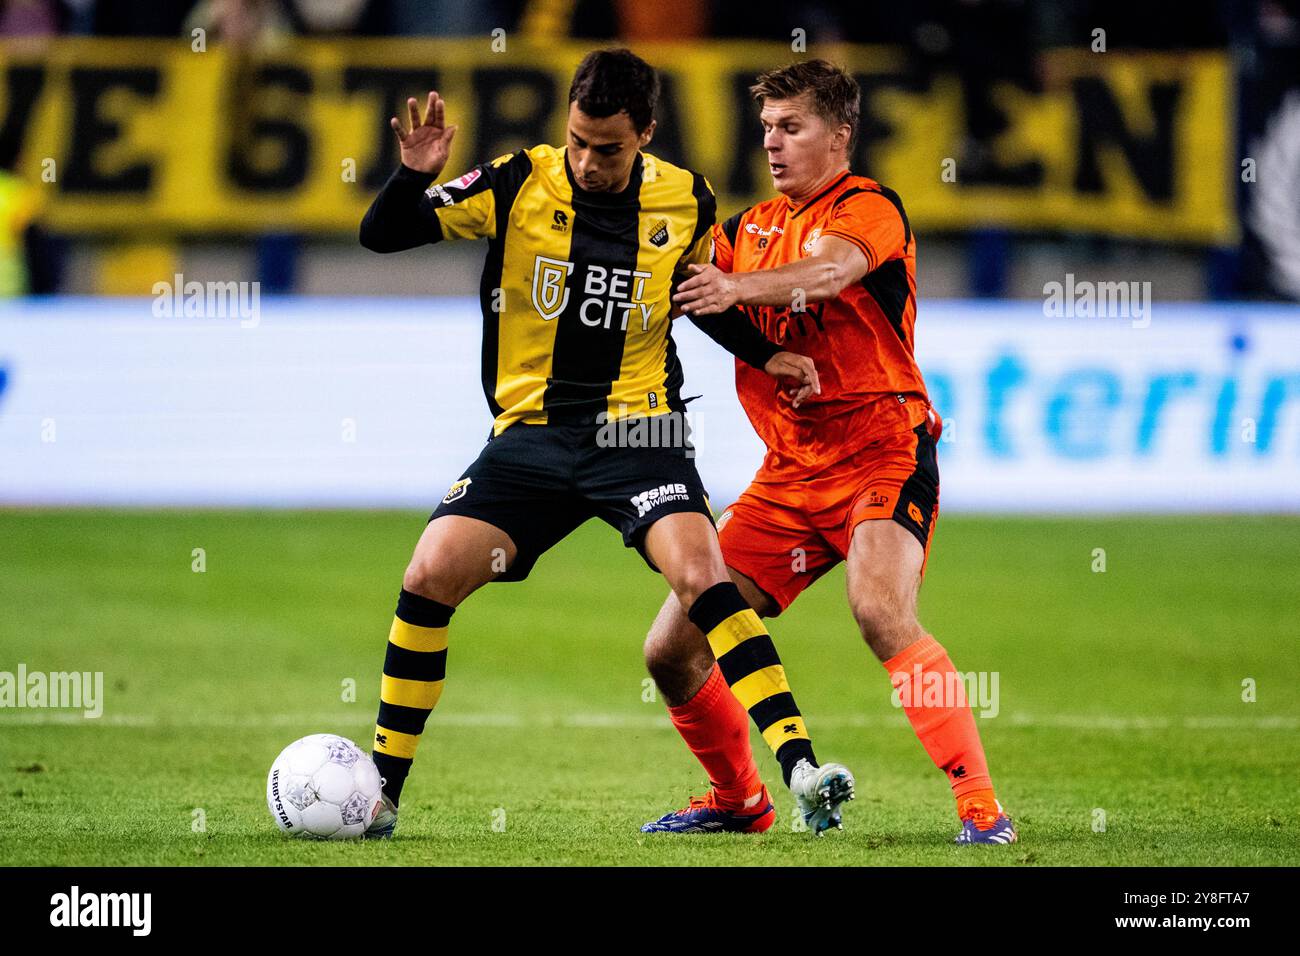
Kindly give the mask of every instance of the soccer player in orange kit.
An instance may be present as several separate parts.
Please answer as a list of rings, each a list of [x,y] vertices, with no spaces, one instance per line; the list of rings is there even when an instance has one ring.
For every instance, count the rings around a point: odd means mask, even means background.
[[[714,264],[691,267],[673,301],[689,315],[733,314],[735,323],[748,321],[772,341],[814,359],[821,391],[796,405],[778,383],[750,365],[736,362],[737,395],[768,451],[751,485],[718,521],[723,557],[742,594],[761,616],[775,616],[832,566],[846,561],[849,604],[865,642],[882,662],[919,740],[952,786],[962,827],[956,843],[1012,843],[1018,835],[995,795],[978,730],[947,651],[917,622],[916,601],[939,508],[936,443],[941,427],[914,359],[915,239],[897,193],[848,169],[859,116],[859,88],[846,71],[816,59],[764,73],[750,91],[758,102],[773,183],[779,194],[714,226]],[[646,660],[681,734],[711,776],[711,801],[756,774],[744,709],[725,689],[729,652],[714,660],[678,602],[670,593],[645,643]],[[949,692],[938,702],[920,690],[938,678]]]

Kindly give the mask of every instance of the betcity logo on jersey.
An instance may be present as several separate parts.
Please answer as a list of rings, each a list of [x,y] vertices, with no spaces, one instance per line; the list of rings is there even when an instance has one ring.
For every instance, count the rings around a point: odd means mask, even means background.
[[[577,267],[573,262],[538,255],[535,259],[532,281],[532,305],[544,321],[550,321],[560,315],[568,306],[573,288],[580,285],[583,298],[576,311],[584,326],[627,331],[630,319],[640,319],[640,331],[649,331],[653,305],[644,301],[645,281],[653,276],[651,272],[587,264],[580,280],[574,274]]]

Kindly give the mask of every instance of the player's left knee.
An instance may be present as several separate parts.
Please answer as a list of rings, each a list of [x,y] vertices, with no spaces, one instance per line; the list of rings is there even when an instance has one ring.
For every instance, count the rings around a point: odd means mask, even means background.
[[[673,706],[684,703],[708,677],[713,665],[713,657],[705,642],[701,641],[697,632],[688,625],[682,629],[660,628],[658,620],[645,641],[644,651],[646,667],[667,704]]]
[[[875,592],[859,595],[851,600],[852,611],[864,640],[876,654],[884,659],[897,653],[920,637],[923,633],[914,611],[887,593]]]
[[[660,675],[670,673],[677,665],[681,655],[677,649],[679,643],[671,631],[661,626],[657,620],[646,637],[643,649],[645,663],[650,674],[658,680]]]
[[[732,584],[728,575],[705,562],[700,562],[677,576],[672,585],[674,593],[683,608],[691,608],[702,594],[718,584]]]

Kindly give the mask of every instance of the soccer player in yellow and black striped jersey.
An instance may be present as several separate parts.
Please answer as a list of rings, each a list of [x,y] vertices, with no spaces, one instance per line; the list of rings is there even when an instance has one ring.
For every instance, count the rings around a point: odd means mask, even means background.
[[[523,580],[541,555],[592,516],[604,519],[664,577],[725,666],[694,696],[704,702],[729,681],[781,761],[787,782],[798,761],[817,762],[770,636],[726,573],[705,491],[686,442],[610,441],[610,423],[660,424],[683,415],[682,372],[671,335],[671,286],[689,263],[709,263],[716,202],[704,177],[641,152],[654,134],[655,71],[628,50],[592,52],[580,65],[571,88],[566,147],[541,145],[500,157],[446,183],[434,182],[444,168],[455,129],[445,124],[442,98],[430,91],[423,120],[415,99],[408,101],[409,126],[393,118],[403,161],[370,208],[361,226],[361,243],[374,251],[393,252],[459,238],[489,240],[479,294],[483,313],[482,384],[494,421],[489,443],[435,509],[407,568],[387,646],[373,754],[385,781],[385,804],[370,825],[370,835],[391,835],[400,794],[423,729],[444,685],[449,621],[460,602],[486,582]],[[720,728],[693,713],[694,699],[669,710],[714,784],[706,806],[687,809],[677,830],[757,832],[771,827],[775,809],[751,762],[743,764],[734,728]],[[703,328],[739,355],[805,394],[816,386],[810,362],[772,346],[747,322]]]

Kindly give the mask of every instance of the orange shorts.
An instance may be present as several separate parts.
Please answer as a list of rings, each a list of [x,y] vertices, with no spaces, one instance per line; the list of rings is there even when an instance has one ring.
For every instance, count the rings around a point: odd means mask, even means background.
[[[924,425],[875,442],[809,479],[777,483],[754,482],[718,519],[720,543],[726,564],[750,578],[784,611],[801,592],[847,556],[854,529],[864,520],[892,519],[916,536],[927,556],[938,513],[939,482],[935,439]]]

